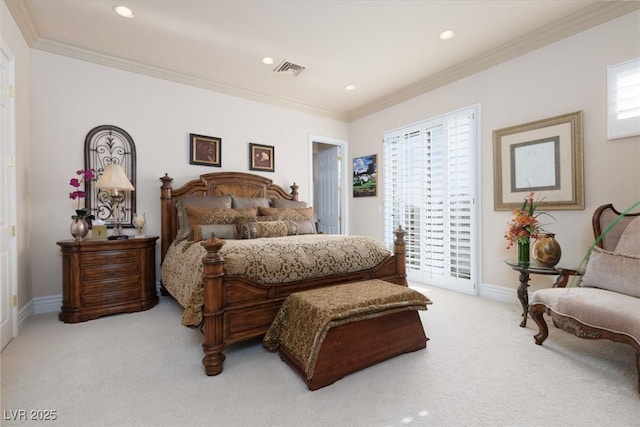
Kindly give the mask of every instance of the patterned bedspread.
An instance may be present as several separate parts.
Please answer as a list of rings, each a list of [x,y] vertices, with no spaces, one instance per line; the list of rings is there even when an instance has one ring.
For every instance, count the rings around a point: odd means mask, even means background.
[[[379,240],[364,236],[353,236],[312,234],[306,235],[240,240],[228,240],[219,252],[224,260],[224,271],[226,275],[239,275],[263,284],[273,285],[314,278],[360,271],[372,268],[392,254]],[[201,323],[202,317],[203,295],[202,274],[203,270],[202,259],[207,253],[200,243],[184,241],[171,245],[164,259],[161,270],[163,285],[180,304],[184,309],[182,325],[196,327]]]

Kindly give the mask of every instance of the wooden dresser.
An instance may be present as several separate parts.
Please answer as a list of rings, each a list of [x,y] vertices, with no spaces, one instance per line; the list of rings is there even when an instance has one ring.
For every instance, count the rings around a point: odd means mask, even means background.
[[[158,237],[146,237],[123,240],[85,240],[81,242],[70,240],[57,242],[62,251],[62,270],[63,298],[59,319],[64,322],[71,323],[86,321],[110,314],[148,310],[159,303],[155,285],[155,248]]]

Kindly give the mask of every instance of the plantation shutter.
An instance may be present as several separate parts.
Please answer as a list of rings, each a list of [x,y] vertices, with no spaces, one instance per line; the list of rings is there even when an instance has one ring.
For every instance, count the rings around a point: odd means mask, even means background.
[[[385,132],[383,146],[384,229],[387,244],[392,245],[393,231],[401,224],[406,233],[407,272],[409,279],[472,293],[474,286],[472,281],[474,193],[473,179],[475,171],[474,149],[474,109],[468,109],[401,129]]]
[[[621,138],[640,134],[640,57],[608,68],[608,139],[614,139]]]

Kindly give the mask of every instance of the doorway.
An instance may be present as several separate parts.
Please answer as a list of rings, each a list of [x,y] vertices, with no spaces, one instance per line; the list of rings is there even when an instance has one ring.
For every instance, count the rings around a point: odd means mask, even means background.
[[[17,250],[15,233],[16,215],[16,183],[15,160],[15,106],[13,90],[15,81],[13,56],[0,40],[0,157],[2,161],[0,165],[0,342],[0,350],[4,348],[12,338],[18,335],[17,306],[17,286],[16,263]]]
[[[347,213],[347,208],[345,192],[346,184],[346,141],[325,137],[311,135],[309,139],[311,156],[310,161],[310,175],[311,189],[310,198],[311,204],[314,208],[314,215],[317,231],[326,234],[348,234]]]

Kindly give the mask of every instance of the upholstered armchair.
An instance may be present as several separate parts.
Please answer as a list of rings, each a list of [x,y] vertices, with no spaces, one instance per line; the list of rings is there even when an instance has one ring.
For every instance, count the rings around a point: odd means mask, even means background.
[[[534,337],[536,344],[540,345],[548,338],[548,326],[542,314],[550,315],[555,326],[579,337],[589,339],[605,339],[626,344],[635,349],[638,374],[638,392],[640,392],[640,213],[626,214],[610,227],[621,214],[610,204],[599,207],[594,213],[592,223],[596,240],[605,233],[591,253],[581,276],[568,281],[566,277],[556,283],[569,283],[568,287],[558,287],[539,290],[533,293],[529,313],[539,328],[539,332]],[[566,275],[572,272],[561,270],[560,275]]]

